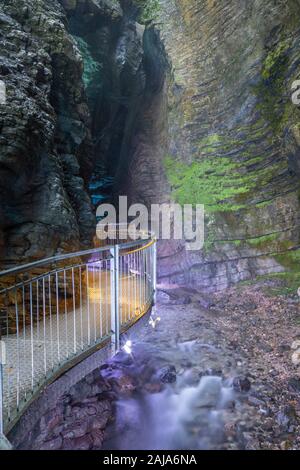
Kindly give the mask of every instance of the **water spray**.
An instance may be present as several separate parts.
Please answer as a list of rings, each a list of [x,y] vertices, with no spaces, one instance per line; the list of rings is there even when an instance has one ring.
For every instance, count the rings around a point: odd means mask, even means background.
[[[129,355],[133,354],[132,353],[132,342],[131,340],[127,340],[123,347],[122,346],[123,351]]]
[[[149,322],[149,325],[152,326],[152,327],[154,330],[159,322],[160,324],[161,318],[159,316],[155,318],[151,315]]]

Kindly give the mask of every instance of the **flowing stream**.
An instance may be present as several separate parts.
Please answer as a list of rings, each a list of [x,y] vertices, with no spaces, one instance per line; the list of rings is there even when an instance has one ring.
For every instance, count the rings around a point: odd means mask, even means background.
[[[114,367],[100,372],[110,378],[117,376],[116,380],[128,385],[122,387],[115,403],[114,421],[107,430],[104,445],[104,449],[139,450],[160,450],[239,449],[245,447],[249,427],[257,415],[252,415],[248,403],[248,397],[251,384],[243,374],[247,372],[247,366],[238,350],[228,344],[227,339],[215,325],[211,313],[199,307],[195,300],[185,304],[159,305],[156,313],[161,317],[155,328],[148,324],[129,337],[132,342],[132,354],[128,355],[123,351],[114,361]]]
[[[224,408],[232,401],[232,389],[222,386],[222,378],[214,376],[201,377],[198,386],[185,385],[183,380],[176,388],[169,387],[159,394],[150,394],[128,399],[119,400],[117,404],[116,427],[121,432],[112,441],[107,443],[107,447],[124,450],[151,449],[175,450],[182,449],[209,449],[218,447],[224,441],[222,416]]]
[[[125,394],[116,401],[115,420],[108,430],[104,448],[112,450],[168,450],[211,449],[225,448],[227,438],[224,433],[224,425],[236,403],[237,398],[230,379],[215,374],[214,369],[208,369],[202,374],[199,366],[201,362],[209,366],[220,356],[220,350],[214,345],[196,340],[182,341],[168,340],[164,335],[163,326],[155,331],[148,331],[148,337],[145,342],[133,344],[133,350],[131,358],[123,352],[118,360],[118,367],[101,372],[111,379],[114,374],[118,381],[123,375],[133,377],[135,382],[140,384],[133,393]],[[155,389],[159,381],[164,383],[161,390]]]

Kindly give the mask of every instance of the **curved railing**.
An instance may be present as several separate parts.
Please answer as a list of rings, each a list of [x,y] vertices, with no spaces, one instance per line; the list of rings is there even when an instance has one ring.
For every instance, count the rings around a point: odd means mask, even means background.
[[[42,386],[95,350],[111,343],[113,353],[120,347],[120,334],[127,329],[149,310],[153,304],[156,286],[156,240],[151,236],[144,236],[141,240],[119,243],[88,250],[53,257],[8,270],[0,273],[0,343],[1,348],[0,369],[0,433],[7,433]]]

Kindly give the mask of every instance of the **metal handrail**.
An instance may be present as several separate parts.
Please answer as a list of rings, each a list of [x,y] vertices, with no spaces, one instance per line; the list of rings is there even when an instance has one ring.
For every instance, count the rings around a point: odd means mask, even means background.
[[[50,257],[0,272],[0,281],[2,285],[0,292],[0,341],[6,350],[6,361],[0,362],[0,434],[9,431],[41,388],[76,361],[80,361],[83,354],[89,354],[110,342],[112,355],[120,348],[120,334],[127,329],[149,310],[155,301],[156,281],[156,239],[151,234],[146,238],[144,233],[142,239]],[[73,259],[73,263],[66,262]]]
[[[99,253],[107,251],[113,249],[114,245],[108,245],[102,247],[86,250],[58,255],[29,263],[16,267],[10,268],[6,270],[0,272],[0,278],[6,276],[17,274],[28,271],[33,268],[44,266],[50,264],[54,264],[66,260]],[[122,249],[128,249],[133,248],[142,244],[149,241],[149,237],[144,239],[140,239],[135,241],[122,243]],[[153,238],[153,243],[155,240]],[[2,292],[0,290],[0,295]]]

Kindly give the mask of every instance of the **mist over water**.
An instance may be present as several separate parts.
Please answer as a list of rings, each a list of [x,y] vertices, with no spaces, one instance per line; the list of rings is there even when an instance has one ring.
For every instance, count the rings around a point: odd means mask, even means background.
[[[234,392],[229,383],[217,376],[209,375],[199,378],[198,383],[191,385],[191,370],[186,370],[183,374],[177,377],[176,383],[167,385],[160,393],[139,393],[132,397],[119,399],[116,404],[116,417],[111,437],[106,443],[105,448],[109,449],[132,450],[177,450],[200,449],[212,449],[220,447],[224,441],[223,424],[223,413],[230,405],[234,398]],[[193,349],[193,344],[186,345],[191,353]]]

